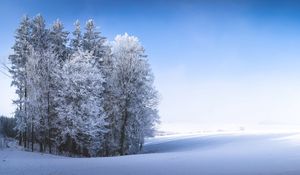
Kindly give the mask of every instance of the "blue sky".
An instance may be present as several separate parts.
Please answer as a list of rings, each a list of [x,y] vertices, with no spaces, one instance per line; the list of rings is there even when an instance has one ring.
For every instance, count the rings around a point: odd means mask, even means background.
[[[61,19],[68,30],[72,30],[72,24],[78,18],[83,24],[88,18],[93,18],[103,35],[112,40],[115,35],[126,32],[139,37],[146,50],[153,68],[156,78],[156,85],[161,94],[160,112],[162,119],[162,127],[166,129],[195,127],[210,126],[218,127],[228,125],[240,126],[263,123],[300,124],[300,60],[300,1],[258,1],[229,0],[183,1],[141,1],[133,0],[129,1],[63,0],[2,0],[0,7],[0,61],[7,63],[7,56],[13,43],[14,32],[23,14],[27,14],[32,17],[38,13],[42,14],[46,19],[48,26],[57,18]],[[13,91],[9,86],[9,79],[0,74],[1,101],[0,106],[0,114],[10,115],[12,111],[11,102]]]

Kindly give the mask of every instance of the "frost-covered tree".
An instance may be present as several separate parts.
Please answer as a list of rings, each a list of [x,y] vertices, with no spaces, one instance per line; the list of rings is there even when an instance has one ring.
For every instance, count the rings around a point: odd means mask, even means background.
[[[102,93],[104,89],[103,86],[104,79],[100,71],[91,63],[92,56],[89,52],[85,52],[78,50],[80,51],[74,53],[69,61],[67,61],[57,78],[59,84],[60,82],[59,94],[56,100],[58,104],[57,108],[58,114],[58,118],[57,125],[59,126],[59,130],[61,134],[57,140],[58,144],[70,150],[71,149],[85,155],[96,155],[101,148],[104,134],[106,131],[106,124],[105,119],[106,115],[103,109],[103,102]]]
[[[31,29],[32,31],[31,36],[30,40],[31,39],[30,43],[35,51],[38,52],[43,53],[49,46],[49,29],[46,28],[46,26],[44,18],[43,19],[42,15],[38,14],[38,15],[34,17],[31,23]]]
[[[74,36],[72,43],[73,50],[77,50],[75,46],[78,48],[82,48],[83,51],[88,52],[93,56],[91,59],[92,64],[102,73],[104,81],[103,86],[105,91],[101,95],[104,100],[103,107],[106,112],[108,116],[112,115],[113,106],[111,104],[111,88],[107,82],[110,76],[112,68],[112,63],[110,50],[110,46],[107,45],[106,38],[101,36],[101,33],[97,29],[95,25],[93,20],[87,20],[85,28],[85,32],[83,35],[82,39],[81,39],[79,22],[78,21],[75,23],[76,29],[73,34]],[[104,148],[101,153],[103,155],[112,155],[110,148],[114,146],[109,135],[105,135],[104,142]],[[107,117],[107,122],[111,124],[111,117]]]
[[[74,22],[75,29],[72,33],[73,35],[73,39],[72,37],[70,45],[73,52],[78,51],[80,48],[81,50],[82,43],[82,39],[81,28],[79,20],[76,20],[75,24]]]
[[[119,151],[121,155],[126,154],[135,153],[140,150],[144,142],[144,137],[153,135],[155,125],[158,120],[157,109],[156,110],[157,102],[157,92],[153,85],[153,75],[144,53],[144,49],[140,43],[137,37],[130,36],[126,33],[125,34],[116,36],[112,46],[113,64],[114,64],[111,83],[114,90],[114,94],[116,95],[115,102],[117,113],[115,116],[116,125],[120,128],[110,128],[112,129],[116,129],[120,132],[119,136]]]
[[[55,58],[59,60],[59,62],[63,63],[64,61],[68,59],[69,55],[69,50],[67,46],[69,32],[65,31],[64,32],[64,27],[60,20],[57,19],[53,24],[52,28],[51,28],[49,36],[50,46],[52,50],[56,57]]]
[[[65,62],[65,61],[69,59],[70,55],[70,50],[67,45],[68,41],[68,36],[69,32],[65,31],[64,32],[64,27],[60,20],[56,20],[53,24],[51,30],[50,28],[49,37],[49,45],[48,52],[51,52],[51,58],[48,59],[47,62],[46,68],[47,72],[47,82],[48,87],[47,88],[47,92],[46,97],[47,95],[48,113],[48,128],[47,145],[49,146],[49,150],[51,153],[52,145],[55,142],[54,137],[58,134],[57,130],[58,130],[55,125],[55,121],[57,120],[57,112],[55,109],[58,104],[56,104],[54,100],[57,95],[58,95],[58,91],[55,80],[55,76],[57,72],[61,69]]]
[[[31,107],[33,113],[28,113],[32,119],[31,127],[32,127],[31,135],[32,144],[36,141],[40,147],[40,151],[45,151],[47,145],[49,145],[50,140],[49,136],[50,122],[50,102],[49,98],[50,86],[50,77],[51,61],[54,60],[54,53],[50,50],[52,49],[50,39],[50,31],[46,28],[45,19],[40,15],[35,16],[31,23],[31,29],[32,27],[30,46],[32,47],[31,52],[31,56],[28,62],[28,72],[32,76],[28,78],[29,85],[31,89],[31,96],[28,97],[28,103]]]
[[[38,62],[36,58],[35,60],[35,52],[34,54],[32,47],[31,50],[29,58],[27,62],[26,63],[26,67],[28,68],[26,81],[27,87],[27,94],[28,98],[27,105],[27,109],[29,120],[28,118],[29,121],[27,125],[30,129],[31,148],[33,152],[35,139],[34,134],[35,129],[36,119],[39,113],[38,108],[38,102],[39,104],[38,96],[39,91],[37,90],[38,86],[38,78],[40,77],[35,76],[38,71],[37,72]]]
[[[45,151],[48,145],[49,151],[51,153],[51,139],[50,131],[53,127],[53,123],[54,117],[51,117],[50,112],[51,111],[50,107],[49,95],[51,91],[50,81],[49,77],[53,77],[53,69],[58,63],[55,58],[55,56],[51,50],[46,50],[42,53],[39,51],[35,51],[33,47],[32,47],[29,58],[26,64],[28,69],[27,74],[28,96],[28,114],[30,117],[31,132],[32,136],[31,135],[32,144],[36,141],[40,146],[40,151]]]
[[[75,30],[69,43],[68,32],[64,30],[63,24],[57,19],[49,30],[46,26],[42,15],[38,15],[31,20],[27,16],[23,19],[16,33],[16,39],[13,49],[14,53],[9,56],[11,63],[10,72],[13,78],[12,85],[16,87],[18,98],[14,103],[18,107],[15,113],[16,121],[16,128],[20,139],[20,143],[34,151],[38,145],[41,152],[47,151],[52,152],[90,156],[105,156],[136,153],[141,149],[145,137],[153,135],[154,127],[158,120],[157,109],[157,93],[153,85],[153,75],[144,53],[144,49],[136,37],[127,35],[118,35],[112,45],[108,45],[105,38],[97,31],[93,21],[89,20],[86,24],[85,31],[82,37],[78,20],[75,24]]]
[[[86,22],[85,31],[82,41],[82,49],[91,53],[92,53],[93,57],[93,64],[98,65],[96,66],[100,67],[102,66],[104,57],[108,54],[109,50],[109,49],[105,44],[106,40],[107,39],[99,34],[102,34],[98,31],[97,30],[93,20],[91,19]]]
[[[23,139],[25,147],[27,142],[26,137],[28,133],[27,130],[28,129],[26,123],[27,123],[26,102],[27,98],[26,75],[27,68],[26,67],[26,63],[28,59],[29,52],[29,48],[28,46],[30,41],[31,29],[31,24],[30,20],[28,16],[24,16],[16,32],[15,39],[15,43],[12,48],[14,53],[8,57],[11,63],[10,72],[12,76],[12,86],[16,86],[16,94],[18,95],[18,99],[14,100],[14,104],[17,106],[15,114],[17,121],[16,129],[17,129],[19,136],[19,144],[21,144]]]

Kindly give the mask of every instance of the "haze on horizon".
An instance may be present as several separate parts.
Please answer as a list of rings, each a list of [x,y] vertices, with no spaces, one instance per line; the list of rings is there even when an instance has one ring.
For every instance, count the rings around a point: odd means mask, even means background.
[[[23,14],[27,14],[32,17],[39,13],[44,16],[48,25],[58,18],[62,21],[68,30],[72,30],[74,20],[79,19],[82,24],[89,18],[93,18],[104,36],[111,40],[115,35],[126,32],[139,37],[146,50],[156,78],[155,83],[161,95],[160,112],[162,130],[195,130],[205,128],[224,128],[231,127],[236,128],[254,125],[281,125],[289,127],[293,125],[300,125],[300,19],[300,1],[274,1],[264,0],[244,1],[232,0],[224,1],[220,0],[212,1],[205,0],[201,1],[153,1],[149,2],[133,0],[129,1],[85,1],[81,0],[75,3],[70,0],[59,1],[59,0],[41,2],[37,0],[3,0],[0,7],[0,20],[2,24],[0,30],[0,62],[8,63],[7,57],[11,52],[10,48],[13,44],[15,31]],[[0,73],[0,115],[12,116],[13,111],[12,100],[14,96],[14,89],[10,87],[10,79],[4,75]]]

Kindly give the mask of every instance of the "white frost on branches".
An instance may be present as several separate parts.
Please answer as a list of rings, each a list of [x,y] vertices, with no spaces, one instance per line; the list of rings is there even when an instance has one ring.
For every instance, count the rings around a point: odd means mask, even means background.
[[[73,37],[69,39],[69,32],[64,30],[62,22],[56,20],[50,29],[46,27],[44,19],[40,14],[32,19],[24,17],[16,33],[16,40],[13,47],[14,53],[9,57],[12,66],[10,72],[13,78],[12,85],[17,88],[18,99],[14,103],[17,107],[16,114],[19,143],[34,151],[38,145],[41,152],[47,151],[61,154],[91,156],[105,156],[131,154],[139,152],[143,145],[145,137],[153,136],[155,127],[158,122],[157,100],[157,92],[153,85],[154,78],[143,47],[137,37],[126,35],[117,35],[111,45],[99,32],[93,20],[88,21],[82,34],[79,21],[75,22],[75,29],[72,33]]]

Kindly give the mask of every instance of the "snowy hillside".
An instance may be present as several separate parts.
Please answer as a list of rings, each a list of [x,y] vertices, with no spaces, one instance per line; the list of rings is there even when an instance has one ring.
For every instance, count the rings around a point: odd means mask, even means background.
[[[212,175],[254,175],[258,174],[263,175],[281,175],[300,175],[300,140],[299,134],[293,134],[221,134],[205,136],[196,135],[192,136],[165,137],[148,140],[144,148],[144,154],[117,157],[99,158],[70,158],[43,154],[12,150],[8,149],[0,151],[0,175],[46,175],[79,175],[83,174],[96,175],[146,175],[187,174],[191,175],[195,174]]]

